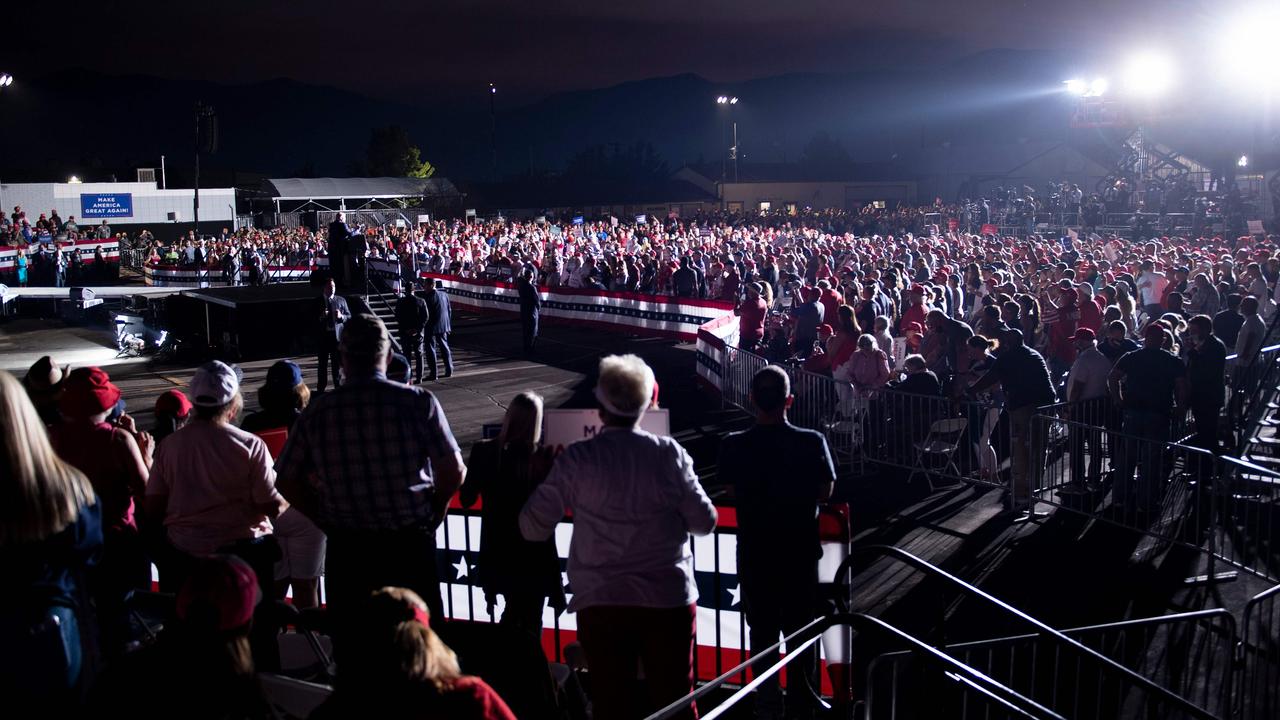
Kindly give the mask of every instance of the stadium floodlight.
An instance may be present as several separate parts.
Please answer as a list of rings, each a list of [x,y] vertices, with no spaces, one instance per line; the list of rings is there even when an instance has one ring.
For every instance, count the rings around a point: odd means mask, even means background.
[[[1110,83],[1104,78],[1096,78],[1091,83],[1079,78],[1074,78],[1063,82],[1067,92],[1074,95],[1082,97],[1099,97],[1106,93]]]
[[[729,102],[729,104],[733,105],[738,103],[739,99],[735,96],[736,97],[730,97]]]
[[[3,71],[0,75],[0,88],[5,87],[12,85],[14,79],[11,74]]]
[[[1242,155],[1237,162],[1238,167],[1245,168],[1248,166],[1248,159],[1247,155]]]
[[[1215,53],[1219,66],[1219,74],[1224,82],[1245,89],[1280,89],[1280,68],[1264,49],[1272,45],[1275,28],[1280,26],[1280,7],[1255,6],[1237,13],[1221,26],[1216,34],[1220,39]]]
[[[81,180],[77,176],[73,175],[68,179],[68,184],[81,184]]]
[[[1166,93],[1174,84],[1176,71],[1173,61],[1164,55],[1149,52],[1136,55],[1130,59],[1125,71],[1125,90],[1135,96],[1152,98]]]
[[[490,93],[492,94],[496,94],[496,88],[495,84],[491,83],[489,85]]]
[[[722,105],[728,103],[729,97],[721,95],[716,98],[716,103]]]

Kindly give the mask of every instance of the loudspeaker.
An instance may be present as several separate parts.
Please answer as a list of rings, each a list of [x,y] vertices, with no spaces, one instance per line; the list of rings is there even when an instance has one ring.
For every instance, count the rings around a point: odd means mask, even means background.
[[[82,301],[93,300],[95,297],[95,293],[92,289],[84,287],[72,287],[69,291],[69,296],[72,301]]]
[[[167,212],[167,220],[171,222],[176,222],[180,220],[181,216],[180,212]]]

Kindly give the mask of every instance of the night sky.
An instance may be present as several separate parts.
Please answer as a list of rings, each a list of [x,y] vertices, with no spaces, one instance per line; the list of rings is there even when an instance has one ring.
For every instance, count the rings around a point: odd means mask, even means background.
[[[531,2],[527,0],[333,0],[280,2],[268,0],[93,2],[27,2],[7,9],[3,25],[11,40],[0,52],[0,69],[36,74],[75,66],[113,74],[138,74],[244,83],[281,77],[403,101],[421,97],[447,102],[476,102],[489,82],[497,82],[505,102],[527,101],[565,90],[597,88],[632,80],[691,72],[715,81],[730,82],[795,72],[842,72],[890,65],[939,63],[992,48],[1084,49],[1095,54],[1121,53],[1137,44],[1183,40],[1213,18],[1203,0],[1052,0],[902,0],[879,2],[860,0],[684,0]]]

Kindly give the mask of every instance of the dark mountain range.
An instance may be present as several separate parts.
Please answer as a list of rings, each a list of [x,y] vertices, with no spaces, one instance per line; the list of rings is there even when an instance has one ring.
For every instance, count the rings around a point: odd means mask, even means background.
[[[50,180],[75,173],[91,177],[114,173],[127,180],[133,167],[158,165],[161,153],[178,173],[191,164],[196,100],[216,107],[220,125],[219,153],[204,161],[207,169],[271,175],[344,175],[363,154],[372,127],[400,124],[442,174],[462,181],[561,171],[576,154],[591,146],[649,142],[672,169],[686,163],[719,163],[737,122],[740,155],[745,162],[795,162],[815,133],[825,132],[840,142],[856,162],[884,162],[926,146],[1062,139],[1066,134],[1071,101],[1061,91],[1061,80],[1072,59],[1054,51],[990,51],[941,67],[913,67],[844,74],[793,74],[723,85],[694,75],[681,75],[555,95],[519,108],[503,108],[498,96],[495,167],[488,109],[459,111],[433,106],[430,98],[407,98],[399,103],[367,98],[353,92],[283,80],[235,86],[137,76],[107,76],[83,69],[24,79],[0,93],[0,180]],[[742,98],[735,106],[716,105],[715,97],[722,94]]]

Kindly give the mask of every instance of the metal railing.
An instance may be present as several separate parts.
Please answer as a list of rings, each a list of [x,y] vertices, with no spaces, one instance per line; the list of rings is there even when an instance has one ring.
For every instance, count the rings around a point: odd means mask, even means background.
[[[1280,584],[1252,597],[1246,604],[1243,615],[1243,637],[1240,647],[1239,666],[1239,682],[1236,692],[1235,715],[1244,720],[1260,720],[1280,717]]]
[[[1229,716],[1235,675],[1233,662],[1237,637],[1234,617],[1226,610],[1215,609],[1062,630],[1064,634],[1195,702],[1218,717]],[[1086,668],[1078,659],[1065,656],[1060,645],[1041,634],[1031,633],[1011,637],[951,644],[942,648],[945,652],[1021,694],[1034,698],[1067,717],[1137,717],[1167,712],[1163,702],[1145,703],[1141,693],[1135,693],[1126,680],[1099,668]],[[910,650],[877,655],[867,667],[868,689],[914,684],[912,676],[916,654]],[[895,715],[916,715],[937,710],[929,696],[916,694],[907,697]],[[972,713],[962,712],[949,716],[966,717]],[[1183,715],[1176,710],[1171,717]]]
[[[1016,620],[1035,628],[1038,636],[1060,653],[1064,651],[1078,673],[1084,670],[1109,683],[1109,687],[1122,687],[1126,703],[1137,703],[1143,708],[1158,709],[1163,713],[1176,713],[1175,717],[1208,719],[1215,717],[1211,712],[1103,653],[1053,628],[969,583],[910,553],[895,547],[878,545],[855,549],[836,573],[836,587],[843,586],[850,573],[855,559],[873,555],[880,555],[908,565],[964,595],[978,599]],[[1056,685],[1045,687],[1032,683],[1024,690],[1033,694],[1032,699],[1055,708],[1060,699]],[[941,614],[940,627],[935,628],[936,646],[945,646],[946,611]]]
[[[857,613],[840,613],[818,619],[694,691],[649,716],[646,720],[666,720],[689,713],[690,707],[728,684],[733,678],[745,675],[786,647],[787,655],[761,671],[756,671],[752,680],[734,692],[729,698],[701,716],[705,720],[715,720],[723,716],[762,684],[775,676],[785,667],[805,655],[803,651],[815,644],[827,630],[837,627],[857,628],[859,635],[875,635],[908,647],[927,660],[939,683],[947,683],[963,703],[971,703],[985,707],[987,715],[1033,718],[1062,718],[1062,716],[1007,687],[939,650],[877,618]],[[865,718],[880,717],[875,713],[882,701],[877,697],[869,695],[863,704]],[[890,701],[897,700],[898,693],[918,692],[918,688],[895,688]],[[854,709],[851,705],[847,710],[851,717]]]

